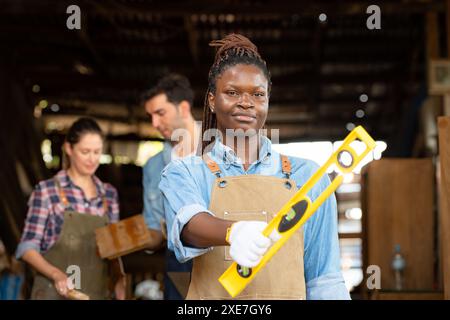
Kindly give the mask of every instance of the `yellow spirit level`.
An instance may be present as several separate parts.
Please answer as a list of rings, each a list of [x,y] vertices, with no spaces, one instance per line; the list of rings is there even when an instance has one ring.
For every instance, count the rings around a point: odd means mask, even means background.
[[[256,267],[252,268],[241,267],[235,262],[220,276],[219,281],[231,296],[235,298],[249,284],[256,275],[293,234],[309,219],[320,206],[338,187],[342,182],[345,174],[350,173],[370,151],[375,148],[376,143],[365,130],[362,126],[358,126],[348,135],[341,146],[331,156],[327,161],[300,189],[281,209],[270,222],[263,232],[263,234],[268,237],[276,228],[281,237],[270,247]],[[326,189],[319,195],[315,201],[311,201],[307,194],[318,181],[319,181],[332,165],[336,165],[339,170],[339,173]],[[358,154],[350,144],[357,139],[361,140],[365,145],[365,149],[362,153]]]

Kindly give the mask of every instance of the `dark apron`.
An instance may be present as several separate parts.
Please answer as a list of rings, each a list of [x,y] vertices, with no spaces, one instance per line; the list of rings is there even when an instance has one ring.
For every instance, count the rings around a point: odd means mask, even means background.
[[[105,215],[101,217],[77,212],[68,209],[69,204],[64,192],[57,181],[56,183],[62,202],[66,209],[64,212],[64,220],[61,233],[57,241],[43,256],[48,262],[65,273],[68,267],[72,265],[78,266],[80,271],[81,288],[76,289],[88,295],[91,299],[100,300],[108,298],[108,266],[107,262],[98,256],[95,235],[95,229],[104,226],[108,224],[106,199],[102,198],[105,211]],[[31,299],[36,300],[63,300],[65,298],[58,294],[54,286],[54,282],[38,272],[35,277],[31,295]]]

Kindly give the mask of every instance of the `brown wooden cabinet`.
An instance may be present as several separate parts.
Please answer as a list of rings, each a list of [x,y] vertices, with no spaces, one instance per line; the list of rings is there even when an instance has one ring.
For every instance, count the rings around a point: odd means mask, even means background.
[[[414,291],[432,291],[435,287],[435,199],[435,184],[433,163],[431,159],[383,159],[369,164],[362,172],[362,186],[361,199],[363,214],[363,270],[365,271],[369,265],[378,265],[381,270],[381,290],[388,290],[395,289],[395,274],[391,266],[396,244],[401,246],[401,253],[407,262],[403,274],[403,290]],[[365,290],[367,290],[364,280],[362,284]]]

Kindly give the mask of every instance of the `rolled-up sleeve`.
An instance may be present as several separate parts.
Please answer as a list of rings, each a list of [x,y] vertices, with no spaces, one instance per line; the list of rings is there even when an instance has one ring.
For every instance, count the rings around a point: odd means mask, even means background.
[[[20,259],[27,250],[33,249],[40,253],[41,243],[43,239],[49,212],[49,202],[48,197],[38,184],[30,197],[28,204],[29,207],[21,240],[16,250],[16,258]]]
[[[304,229],[305,245],[304,261],[305,269],[305,277],[307,288],[307,299],[315,300],[318,299],[350,299],[350,296],[341,273],[340,262],[340,254],[338,234],[337,217],[337,207],[335,195],[333,193],[319,208],[306,224]],[[312,196],[315,200],[330,183],[329,177],[325,176],[312,191]]]
[[[311,280],[306,283],[307,293],[307,300],[349,300],[350,296],[341,273],[339,272],[337,273],[330,273]]]
[[[165,215],[167,224],[168,236],[168,247],[173,251],[180,262],[185,262],[193,258],[212,250],[212,248],[196,248],[187,246],[182,242],[181,233],[184,227],[193,216],[201,212],[205,212],[214,215],[208,209],[200,189],[184,163],[176,159],[164,169],[159,187],[163,194]]]

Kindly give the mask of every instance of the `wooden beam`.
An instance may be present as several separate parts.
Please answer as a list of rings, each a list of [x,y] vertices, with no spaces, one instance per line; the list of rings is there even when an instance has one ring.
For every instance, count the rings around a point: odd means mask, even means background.
[[[446,33],[447,51],[447,57],[450,58],[450,0],[447,0],[446,3]]]
[[[184,26],[187,34],[190,53],[195,66],[197,66],[199,62],[200,50],[199,51],[198,40],[198,33],[196,27],[193,23],[191,19],[188,17],[184,17]]]
[[[439,54],[440,50],[439,45],[439,38],[438,17],[437,12],[431,11],[426,13],[426,26],[425,24],[426,32],[425,38],[426,44],[425,43],[426,53],[426,58],[427,64],[431,59],[435,59],[439,58]]]
[[[167,1],[159,1],[150,3],[142,2],[136,2],[136,4],[122,5],[117,4],[109,5],[102,3],[105,10],[107,10],[109,15],[116,17],[128,16],[129,17],[163,15],[171,17],[190,14],[227,14],[244,15],[254,17],[270,18],[281,14],[290,16],[295,13],[302,17],[322,12],[330,12],[341,15],[352,15],[364,13],[366,8],[374,1],[366,1],[351,0],[346,1],[344,6],[338,2],[331,2],[326,0],[322,0],[313,2],[293,1],[284,1],[276,0],[264,1],[264,5],[255,5],[255,2],[244,2],[237,6],[235,1],[212,2],[208,0],[201,0],[193,3],[187,2],[179,2],[175,5],[167,3]],[[446,9],[444,1],[434,0],[426,1],[416,0],[408,1],[407,5],[400,1],[380,0],[377,3],[385,14],[420,13],[428,9],[442,12]],[[9,0],[2,4],[2,9],[5,14],[13,14],[20,10],[31,12],[38,14],[45,14],[49,12],[59,12],[65,15],[65,8],[71,3],[67,1],[59,1],[58,4],[51,1],[23,1],[23,6],[11,5],[17,1]]]
[[[443,115],[446,116],[450,116],[450,94],[445,94],[443,97]]]
[[[446,300],[450,300],[450,117],[438,117],[439,141],[440,159],[440,172],[438,184],[439,188],[439,208],[440,234],[439,241],[441,257],[442,273],[444,296]]]

